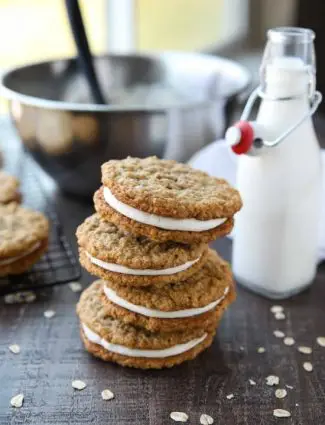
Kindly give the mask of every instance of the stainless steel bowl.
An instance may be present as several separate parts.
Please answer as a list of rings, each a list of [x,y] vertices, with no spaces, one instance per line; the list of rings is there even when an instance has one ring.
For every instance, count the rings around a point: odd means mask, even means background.
[[[62,60],[38,63],[14,69],[3,75],[2,82],[2,92],[10,101],[10,112],[23,143],[34,158],[56,181],[63,190],[79,195],[91,196],[100,183],[100,166],[104,161],[129,155],[142,157],[152,155],[184,161],[206,144],[221,136],[225,127],[230,121],[239,96],[250,84],[250,76],[246,69],[234,62],[221,58],[197,53],[164,52],[159,54],[135,55],[108,55],[95,58],[95,65],[104,94],[110,102],[106,105],[93,104],[89,91],[75,59]]]

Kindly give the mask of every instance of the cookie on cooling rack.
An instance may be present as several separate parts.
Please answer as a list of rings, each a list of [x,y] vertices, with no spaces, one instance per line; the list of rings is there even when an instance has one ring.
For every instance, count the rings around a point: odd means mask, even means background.
[[[7,204],[13,202],[15,202],[20,203],[21,199],[21,195],[19,191],[19,185],[20,187],[19,181],[15,177],[10,175],[3,171],[0,171],[0,204]]]
[[[20,206],[15,203],[4,205],[0,205],[0,277],[9,275],[20,274],[28,270],[36,263],[46,250],[48,245],[49,229],[49,223],[47,219],[43,214]]]
[[[185,243],[209,242],[230,232],[234,224],[233,216],[243,205],[238,191],[230,186],[225,180],[212,177],[185,164],[181,164],[171,160],[161,160],[156,157],[150,157],[143,159],[129,157],[123,160],[112,160],[102,165],[102,181],[103,185],[96,193],[94,198],[96,210],[103,218],[136,235],[143,235],[160,242],[170,240]]]

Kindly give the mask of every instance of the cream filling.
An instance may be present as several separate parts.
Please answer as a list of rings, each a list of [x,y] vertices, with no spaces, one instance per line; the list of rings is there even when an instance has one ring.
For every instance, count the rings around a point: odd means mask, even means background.
[[[7,265],[15,262],[27,256],[38,249],[40,247],[41,243],[39,242],[37,242],[28,250],[24,252],[24,254],[6,259],[2,260],[0,260],[0,266]]]
[[[192,340],[185,343],[173,346],[166,349],[154,350],[135,349],[120,345],[111,343],[106,340],[102,338],[91,330],[84,324],[82,322],[82,327],[86,337],[91,342],[101,346],[105,349],[111,352],[126,356],[134,357],[157,358],[163,358],[178,355],[187,351],[191,349],[202,342],[206,337],[207,333],[198,338]]]
[[[187,309],[175,311],[168,311],[168,312],[152,309],[147,308],[142,306],[136,305],[118,296],[116,292],[110,288],[104,285],[104,292],[108,299],[112,302],[130,311],[146,316],[156,318],[164,318],[168,319],[175,318],[182,318],[195,316],[206,312],[212,309],[217,306],[220,302],[224,300],[229,291],[229,287],[226,288],[222,297],[214,301],[203,307]]]
[[[220,218],[202,221],[203,220],[191,219],[178,219],[160,216],[141,211],[135,208],[125,204],[117,199],[112,193],[108,187],[104,186],[103,192],[104,198],[108,205],[121,214],[135,221],[145,224],[168,230],[189,231],[201,232],[212,229],[219,226],[227,220],[227,218]]]
[[[123,266],[118,264],[105,262],[92,256],[87,251],[86,253],[87,256],[92,263],[106,270],[111,271],[117,273],[121,273],[129,275],[146,276],[171,275],[181,272],[189,268],[194,264],[199,261],[200,257],[192,261],[189,261],[181,265],[170,268],[162,269],[159,270],[155,269],[134,269]]]

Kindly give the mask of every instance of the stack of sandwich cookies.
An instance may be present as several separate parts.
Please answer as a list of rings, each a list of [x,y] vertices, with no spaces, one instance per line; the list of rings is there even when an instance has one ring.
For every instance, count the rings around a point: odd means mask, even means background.
[[[121,161],[110,161],[102,166],[103,185],[94,196],[97,213],[90,217],[78,228],[77,233],[81,264],[91,273],[101,279],[93,283],[83,294],[77,308],[81,324],[81,336],[88,351],[105,360],[114,361],[125,366],[148,368],[169,367],[194,358],[211,344],[222,314],[235,297],[232,275],[228,264],[209,248],[206,243],[231,231],[233,224],[233,216],[241,207],[240,195],[224,181],[213,178],[188,166],[154,158],[141,159],[128,158]]]
[[[22,273],[29,269],[43,255],[46,250],[48,245],[49,227],[48,221],[43,214],[22,207],[14,203],[4,205],[0,205],[0,277],[9,275]]]

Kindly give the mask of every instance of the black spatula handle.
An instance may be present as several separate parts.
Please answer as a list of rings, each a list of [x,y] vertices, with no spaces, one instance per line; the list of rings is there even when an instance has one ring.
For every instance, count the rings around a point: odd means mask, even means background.
[[[93,59],[91,54],[87,37],[82,17],[79,6],[78,0],[65,0],[71,29],[77,49],[81,68],[84,75],[89,85],[93,99],[98,104],[106,104],[105,100],[100,87],[93,64]]]

